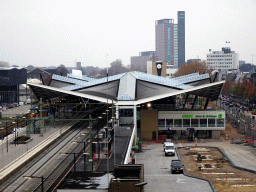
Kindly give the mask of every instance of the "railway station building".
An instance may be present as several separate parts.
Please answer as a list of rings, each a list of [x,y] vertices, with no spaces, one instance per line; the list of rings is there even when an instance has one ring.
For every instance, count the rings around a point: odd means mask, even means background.
[[[218,139],[220,136],[220,131],[225,129],[225,111],[210,108],[209,103],[215,103],[218,98],[225,81],[212,82],[209,74],[201,74],[195,73],[175,78],[169,78],[138,72],[129,72],[99,79],[95,79],[82,76],[70,75],[67,77],[56,75],[52,75],[51,79],[48,84],[43,84],[27,83],[39,101],[40,97],[45,102],[50,102],[58,98],[79,98],[84,105],[88,105],[91,103],[98,103],[104,105],[113,105],[115,112],[115,122],[121,126],[132,125],[136,128],[136,136],[141,140],[147,141],[154,140],[161,140],[165,138],[170,138],[174,139],[185,138],[192,140],[195,138],[209,138]]]

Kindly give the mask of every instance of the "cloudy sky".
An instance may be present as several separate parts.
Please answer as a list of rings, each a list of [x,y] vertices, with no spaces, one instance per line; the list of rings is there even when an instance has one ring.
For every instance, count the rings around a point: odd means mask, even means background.
[[[239,53],[239,60],[244,60],[251,63],[253,53],[254,55],[254,64],[256,64],[256,0],[160,0],[156,1],[142,0],[132,0],[126,1],[114,0],[14,0],[0,0],[0,61],[6,61],[13,65],[25,66],[29,65],[40,66],[59,66],[60,63],[70,67],[75,66],[75,61],[81,61],[83,66],[92,66],[105,67],[114,60],[121,59],[124,65],[130,64],[130,56],[138,56],[140,51],[150,51],[155,50],[155,21],[160,19],[171,18],[177,23],[177,11],[185,11],[186,51],[186,60],[195,58],[206,59],[206,55],[210,49],[220,51],[222,46],[230,46],[233,51]],[[230,41],[230,44],[226,44],[225,41]]]

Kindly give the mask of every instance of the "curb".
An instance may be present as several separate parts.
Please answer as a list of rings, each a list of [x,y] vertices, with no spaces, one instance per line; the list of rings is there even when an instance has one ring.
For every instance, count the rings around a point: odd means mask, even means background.
[[[235,165],[235,164],[222,149],[218,147],[213,147],[216,148],[220,151],[223,156],[227,158],[232,167],[233,167],[240,170],[249,172],[254,173],[256,174],[256,171],[254,170],[241,167]],[[187,174],[185,168],[183,171],[186,176],[198,179],[207,181],[210,185],[213,191],[213,192],[217,192],[216,191],[211,181],[206,179],[193,176]],[[178,149],[180,148],[184,148],[182,147],[177,147],[176,150],[177,155],[180,160],[182,161],[182,160],[179,154]],[[206,146],[199,146],[202,147],[208,147]]]
[[[214,188],[213,184],[210,180],[194,176],[190,175],[189,176],[186,172],[186,169],[183,169],[183,173],[185,176],[201,180],[206,181],[208,182],[213,192],[216,192],[215,188]],[[176,153],[178,157],[178,159],[182,161],[182,160],[178,151],[179,148],[184,148],[182,147],[176,147]]]
[[[256,175],[256,171],[254,170],[249,169],[237,166],[235,164],[228,156],[223,150],[218,147],[216,147],[218,150],[219,148],[219,150],[222,154],[224,156],[228,159],[230,164],[231,164],[231,166],[237,169],[250,172],[253,173],[255,173]]]

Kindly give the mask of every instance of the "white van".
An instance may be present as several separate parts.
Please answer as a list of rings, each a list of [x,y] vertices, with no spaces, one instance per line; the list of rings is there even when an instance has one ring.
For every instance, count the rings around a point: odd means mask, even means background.
[[[170,142],[164,144],[164,148],[165,156],[170,155],[176,156],[175,155],[175,148],[173,143],[168,143]]]

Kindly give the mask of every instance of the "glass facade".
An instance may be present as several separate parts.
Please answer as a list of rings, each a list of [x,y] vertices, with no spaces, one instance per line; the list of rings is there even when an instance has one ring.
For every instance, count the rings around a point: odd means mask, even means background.
[[[175,24],[174,27],[174,68],[178,68],[178,24]]]

